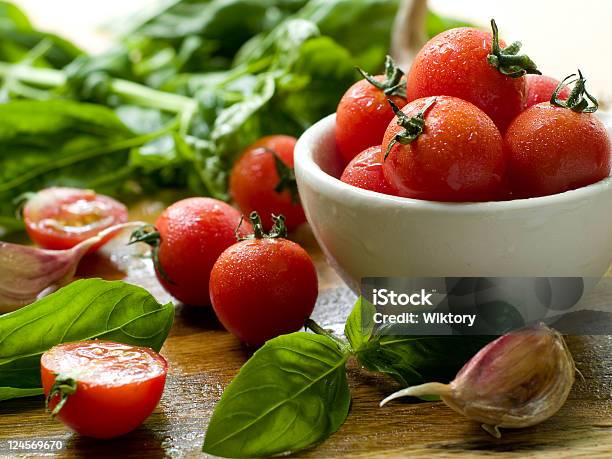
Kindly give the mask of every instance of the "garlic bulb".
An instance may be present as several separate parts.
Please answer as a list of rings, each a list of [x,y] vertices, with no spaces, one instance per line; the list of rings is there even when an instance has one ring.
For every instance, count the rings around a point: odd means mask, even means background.
[[[397,397],[412,396],[439,395],[447,405],[468,418],[482,423],[482,427],[493,436],[500,438],[499,428],[518,428],[531,426],[540,423],[555,414],[565,402],[575,379],[575,366],[571,355],[561,335],[544,324],[534,326],[509,333],[490,343],[478,352],[459,372],[450,384],[429,383],[400,390],[382,401],[381,406]]]
[[[69,283],[72,279],[80,261],[90,248],[111,234],[115,234],[124,228],[143,225],[140,222],[122,224],[111,227],[67,250],[48,250],[0,241],[0,314],[12,311],[35,301],[39,298]]]

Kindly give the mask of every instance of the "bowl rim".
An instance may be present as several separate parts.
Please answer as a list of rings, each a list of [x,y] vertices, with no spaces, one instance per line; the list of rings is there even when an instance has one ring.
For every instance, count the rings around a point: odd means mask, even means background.
[[[581,200],[611,189],[612,175],[598,182],[586,186],[556,194],[539,197],[517,199],[505,201],[467,202],[452,202],[432,201],[389,195],[352,186],[325,172],[321,168],[314,160],[312,145],[315,140],[335,127],[336,114],[334,113],[323,118],[306,130],[299,139],[295,147],[295,170],[309,176],[316,180],[318,184],[331,191],[342,193],[344,199],[351,196],[369,199],[373,205],[401,207],[412,209],[452,212],[473,212],[523,210],[539,208],[545,206],[558,205]]]

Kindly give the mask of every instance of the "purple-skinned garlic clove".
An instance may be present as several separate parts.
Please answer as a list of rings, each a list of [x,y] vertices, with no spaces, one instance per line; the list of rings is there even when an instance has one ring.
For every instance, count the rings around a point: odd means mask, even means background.
[[[428,383],[403,389],[389,396],[381,402],[381,406],[398,397],[437,395],[450,407],[470,419],[480,422],[485,430],[498,439],[501,435],[498,428],[520,428],[535,425],[553,416],[565,402],[575,379],[576,366],[561,334],[543,324],[538,325],[509,333],[490,343],[478,352],[459,372],[450,384]]]

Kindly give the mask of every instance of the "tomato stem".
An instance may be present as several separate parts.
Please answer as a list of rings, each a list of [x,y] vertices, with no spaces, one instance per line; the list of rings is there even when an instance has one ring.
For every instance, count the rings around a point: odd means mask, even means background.
[[[59,396],[60,400],[51,412],[51,416],[54,417],[58,414],[65,404],[69,397],[71,395],[75,393],[77,389],[77,383],[75,379],[59,375],[56,375],[55,381],[51,387],[48,395],[45,400],[45,406],[48,411],[49,405],[53,397]]]
[[[397,118],[396,124],[404,128],[404,131],[396,134],[388,146],[385,153],[384,159],[386,159],[394,145],[398,143],[405,145],[409,144],[418,138],[423,133],[425,122],[425,115],[428,109],[436,102],[436,98],[434,97],[428,100],[420,111],[415,115],[410,117],[403,112],[392,100],[388,99],[388,101],[392,108]]]
[[[240,227],[243,221],[243,216],[241,219],[235,233],[238,241],[254,239],[266,239],[287,238],[287,229],[285,223],[285,218],[282,214],[277,216],[273,214],[271,216],[274,223],[270,233],[265,233],[260,216],[256,211],[250,212],[249,219],[254,229],[254,233],[245,237],[240,237],[238,233]]]
[[[498,70],[504,75],[513,78],[518,78],[528,74],[541,74],[536,65],[526,54],[519,54],[522,44],[520,41],[516,41],[505,48],[501,48],[499,42],[499,32],[495,20],[491,18],[491,24],[493,35],[491,53],[486,57],[489,64]]]
[[[586,80],[578,68],[578,75],[574,74],[569,75],[559,83],[551,97],[550,104],[564,108],[568,108],[577,113],[593,113],[597,111],[599,106],[597,99],[586,90]],[[571,84],[575,84],[567,99],[563,100],[559,98],[559,94],[564,88]],[[576,78],[568,82],[567,81],[577,76]]]
[[[387,55],[385,63],[385,80],[381,82],[377,80],[371,75],[359,68],[355,68],[370,84],[384,92],[387,97],[396,96],[406,98],[406,82],[404,78],[404,73],[395,63],[391,56]]]
[[[162,240],[159,231],[152,225],[144,225],[132,232],[132,233],[128,242],[129,245],[139,242],[148,244],[151,248],[152,261],[157,272],[169,283],[175,285],[175,283],[167,274],[163,268],[159,260],[159,249]]]

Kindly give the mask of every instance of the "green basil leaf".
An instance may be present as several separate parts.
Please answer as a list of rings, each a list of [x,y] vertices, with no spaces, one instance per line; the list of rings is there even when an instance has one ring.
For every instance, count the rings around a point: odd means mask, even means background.
[[[434,380],[446,382],[452,380],[460,368],[477,352],[490,341],[492,337],[470,336],[436,336],[394,335],[388,328],[383,331],[374,329],[373,317],[376,311],[375,307],[361,296],[357,301],[345,325],[345,333],[360,364],[368,370],[388,374],[404,386],[415,385]]]
[[[350,404],[350,394],[346,378],[345,364],[349,354],[342,350],[334,340],[329,337],[300,332],[271,339],[246,363],[224,393],[214,412],[207,431],[203,449],[207,453],[227,457],[242,457],[265,456],[298,451],[325,439],[339,428],[347,416]]]
[[[4,387],[0,387],[0,401],[8,400],[10,399],[28,397],[41,395],[43,392],[42,388],[22,388]]]
[[[129,344],[149,347],[159,351],[168,334],[173,321],[174,309],[173,304],[160,305],[145,289],[118,281],[104,281],[97,278],[77,281],[40,300],[17,311],[0,316],[0,386],[21,389],[37,388],[41,386],[39,362],[43,352],[60,343],[98,338]]]

